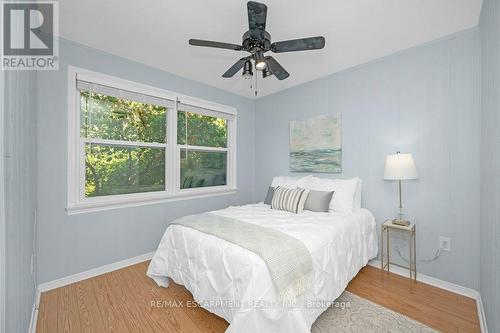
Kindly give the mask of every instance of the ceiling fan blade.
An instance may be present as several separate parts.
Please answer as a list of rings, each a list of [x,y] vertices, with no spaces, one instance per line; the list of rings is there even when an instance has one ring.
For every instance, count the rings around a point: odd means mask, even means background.
[[[242,58],[239,60],[222,75],[224,78],[228,78],[233,77],[242,67],[243,69],[244,64],[248,59],[248,57],[244,57],[246,58]]]
[[[247,4],[248,15],[250,38],[257,40],[262,40],[264,39],[266,23],[267,11],[267,6],[264,4],[252,1],[249,1]]]
[[[269,68],[269,69],[279,80],[283,80],[289,77],[289,73],[272,57],[270,56],[266,56],[265,59],[266,63]]]
[[[309,50],[322,49],[325,44],[325,38],[321,36],[316,37],[303,38],[272,43],[270,48],[272,52],[279,53],[297,51]]]
[[[189,42],[190,45],[196,46],[209,47],[218,48],[235,50],[237,51],[242,50],[242,47],[239,45],[228,43],[219,42],[195,39],[190,39]]]

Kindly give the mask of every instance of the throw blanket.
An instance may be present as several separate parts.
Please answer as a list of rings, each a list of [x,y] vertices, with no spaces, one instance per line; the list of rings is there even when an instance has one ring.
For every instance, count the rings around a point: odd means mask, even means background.
[[[171,223],[191,228],[220,238],[249,250],[260,256],[266,264],[270,272],[271,277],[281,299],[287,301],[295,301],[297,296],[303,293],[311,286],[312,277],[312,259],[308,250],[300,240],[273,229],[209,213],[186,216],[176,220]]]

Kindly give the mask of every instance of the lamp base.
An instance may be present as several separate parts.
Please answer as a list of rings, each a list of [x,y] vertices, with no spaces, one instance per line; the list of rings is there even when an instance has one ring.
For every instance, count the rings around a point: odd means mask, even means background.
[[[392,222],[394,224],[402,226],[408,226],[410,225],[410,221],[409,220],[393,219]]]

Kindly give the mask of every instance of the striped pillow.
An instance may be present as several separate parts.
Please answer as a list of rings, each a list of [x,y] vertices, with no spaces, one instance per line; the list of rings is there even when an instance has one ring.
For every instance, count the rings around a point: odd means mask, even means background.
[[[303,211],[304,207],[309,191],[307,190],[298,188],[294,189],[277,186],[275,189],[271,204],[272,209],[287,211],[294,213],[299,213]]]

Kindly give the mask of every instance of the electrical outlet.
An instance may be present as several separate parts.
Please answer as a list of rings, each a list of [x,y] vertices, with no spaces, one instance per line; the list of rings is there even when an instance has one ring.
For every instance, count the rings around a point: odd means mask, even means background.
[[[444,251],[451,251],[451,240],[449,237],[445,237],[441,236],[439,239],[439,248]]]

